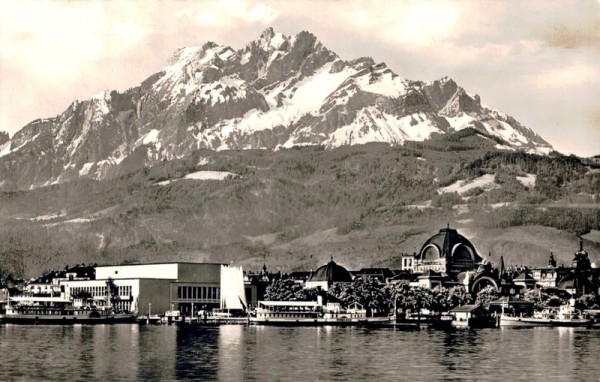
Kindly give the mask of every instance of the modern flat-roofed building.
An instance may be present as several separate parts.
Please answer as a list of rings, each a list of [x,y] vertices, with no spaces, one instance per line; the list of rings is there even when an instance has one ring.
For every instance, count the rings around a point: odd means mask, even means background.
[[[246,300],[244,292],[243,275],[241,267],[233,267],[223,264],[205,263],[176,262],[172,263],[161,263],[96,266],[96,280],[76,281],[64,281],[61,290],[64,298],[72,298],[76,300],[84,298],[90,299],[97,305],[106,305],[109,299],[109,279],[114,284],[118,293],[118,298],[115,304],[118,309],[134,312],[140,315],[150,314],[159,314],[172,309],[178,310],[184,315],[191,315],[193,310],[221,308],[222,309],[246,309]]]

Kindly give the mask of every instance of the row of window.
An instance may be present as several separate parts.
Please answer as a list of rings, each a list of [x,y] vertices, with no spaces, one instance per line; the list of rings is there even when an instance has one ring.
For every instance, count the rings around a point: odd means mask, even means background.
[[[209,299],[216,300],[220,299],[220,287],[181,287],[181,286],[177,288],[177,298],[180,300],[205,300]]]
[[[316,312],[312,313],[307,313],[303,314],[299,313],[274,313],[268,312],[270,313],[257,313],[257,317],[260,318],[279,318],[298,319],[302,319],[313,318],[314,319],[319,317],[317,313]]]
[[[92,297],[102,296],[106,296],[107,294],[107,290],[106,286],[90,286],[88,287],[75,287],[71,288],[71,290],[70,295],[76,297],[77,297],[83,294],[88,294]]]
[[[131,296],[132,294],[132,286],[127,285],[125,286],[118,286],[118,292],[119,296]]]
[[[90,286],[86,287],[75,287],[71,288],[71,293],[70,291],[71,296],[77,296],[83,293],[89,294],[92,297],[103,296],[107,295],[108,291],[106,286]],[[132,295],[132,286],[128,285],[123,286],[118,286],[118,295],[127,297]]]
[[[115,304],[114,308],[118,311],[129,312],[131,312],[131,305],[132,305],[131,301],[117,301]]]

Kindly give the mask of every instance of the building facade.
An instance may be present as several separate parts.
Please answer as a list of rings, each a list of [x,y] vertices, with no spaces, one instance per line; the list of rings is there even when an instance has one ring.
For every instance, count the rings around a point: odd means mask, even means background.
[[[61,293],[64,298],[70,298],[81,304],[86,300],[98,305],[108,304],[111,294],[109,285],[114,284],[113,303],[117,309],[133,312],[139,315],[158,314],[170,310],[179,310],[182,315],[190,315],[202,309],[246,309],[243,274],[241,267],[233,267],[222,264],[177,262],[179,263],[162,263],[100,266],[96,267],[96,279],[65,281],[61,284]]]
[[[436,234],[429,238],[423,245],[417,256],[414,266],[415,272],[423,273],[429,270],[450,275],[456,275],[462,272],[477,270],[483,260],[471,242],[455,230],[448,227],[441,230]]]
[[[531,277],[535,282],[534,286],[529,285],[528,287],[556,288],[564,290],[574,296],[593,293],[600,294],[600,269],[592,267],[588,254],[583,247],[583,239],[580,239],[580,248],[574,255],[571,266],[567,267],[563,266],[557,266],[556,262],[552,253],[550,255],[547,267],[535,268],[531,269]],[[516,284],[519,282],[519,276],[512,281]]]

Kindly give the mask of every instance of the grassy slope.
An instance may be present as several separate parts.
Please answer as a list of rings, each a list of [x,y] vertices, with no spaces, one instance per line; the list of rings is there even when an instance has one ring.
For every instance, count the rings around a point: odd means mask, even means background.
[[[28,191],[0,193],[0,270],[31,276],[46,270],[80,262],[107,263],[126,261],[199,260],[238,263],[250,268],[260,268],[265,257],[270,268],[283,270],[314,269],[332,257],[349,267],[382,266],[399,267],[399,253],[418,251],[424,240],[449,222],[470,237],[483,255],[492,252],[493,260],[503,255],[507,263],[544,264],[551,249],[560,261],[569,262],[577,246],[575,230],[598,229],[600,222],[598,205],[599,175],[589,174],[585,165],[571,158],[542,159],[534,156],[495,153],[491,142],[476,135],[463,133],[397,148],[376,144],[327,150],[307,148],[271,152],[259,151],[222,152],[198,151],[192,157],[140,170],[109,181],[81,181]],[[492,191],[477,190],[466,202],[457,197],[438,197],[436,190],[460,179],[474,178],[486,172],[495,173],[501,187]],[[155,184],[160,181],[179,178],[196,170],[230,171],[241,176],[223,181],[178,180],[163,187]],[[528,172],[537,174],[539,184],[531,191],[513,179]],[[438,207],[418,210],[406,206],[430,200]],[[575,202],[560,210],[552,207],[556,200]],[[500,202],[513,203],[506,207],[493,209],[489,205]],[[591,253],[598,254],[597,246],[591,248]]]

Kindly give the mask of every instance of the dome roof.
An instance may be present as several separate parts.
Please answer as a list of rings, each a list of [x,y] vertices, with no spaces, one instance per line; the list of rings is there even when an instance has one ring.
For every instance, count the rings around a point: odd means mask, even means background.
[[[428,239],[423,245],[419,254],[420,260],[434,260],[444,258],[455,261],[459,261],[463,260],[467,261],[480,262],[482,259],[471,242],[466,238],[455,230],[448,227],[440,230],[439,232]]]
[[[314,271],[308,280],[309,281],[327,281],[328,283],[341,282],[352,282],[352,277],[347,269],[337,264],[332,260],[330,262]]]
[[[571,273],[562,278],[557,284],[557,287],[561,289],[573,289],[582,290],[593,291],[593,285],[588,278],[582,275],[578,275]]]
[[[580,247],[579,251],[575,253],[574,258],[572,262],[572,268],[586,269],[590,269],[591,267],[591,263],[589,259],[588,254],[583,248],[583,239],[580,238]]]

